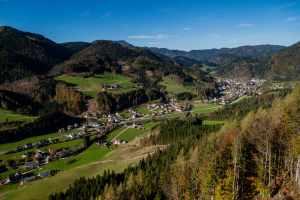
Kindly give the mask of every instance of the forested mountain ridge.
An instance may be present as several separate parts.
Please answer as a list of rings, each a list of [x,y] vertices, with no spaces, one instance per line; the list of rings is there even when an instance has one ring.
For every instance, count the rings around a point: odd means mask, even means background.
[[[162,76],[166,76],[170,74],[177,75],[183,81],[193,82],[193,78],[188,74],[195,73],[202,82],[212,82],[213,80],[211,76],[200,70],[184,68],[179,65],[176,61],[166,56],[159,54],[147,49],[139,47],[125,47],[119,44],[113,43],[115,42],[101,40],[89,47],[73,55],[70,60],[64,62],[54,67],[49,73],[54,76],[64,74],[88,73],[92,76],[99,71],[109,71],[133,78],[137,82],[142,84],[148,88],[147,84],[151,82],[152,85],[158,83],[161,79]]]
[[[0,49],[1,47],[0,56],[0,84],[5,82],[9,82],[20,79],[37,74],[44,74],[48,72],[51,67],[67,59],[72,55],[65,47],[61,46],[50,40],[41,35],[27,32],[23,32],[13,28],[5,26],[1,26],[0,29]]]
[[[166,55],[172,58],[176,57],[177,56],[181,56],[186,57],[192,59],[196,59],[202,62],[210,62],[218,65],[233,57],[242,56],[246,56],[255,57],[273,53],[283,48],[284,48],[284,46],[274,45],[258,45],[254,46],[246,45],[248,46],[243,46],[235,48],[227,48],[215,49],[193,50],[189,51],[171,50],[164,48],[149,47],[150,50],[157,52],[161,54]]]
[[[254,46],[246,45],[248,46],[243,46],[235,48],[233,48],[220,52],[215,53],[214,55],[208,56],[201,58],[196,59],[203,62],[205,62],[204,61],[213,63],[219,65],[225,62],[234,57],[244,56],[251,57],[261,57],[267,55],[268,55],[284,48],[284,46],[276,45],[258,45]]]
[[[64,43],[61,43],[59,44],[67,48],[68,48],[69,51],[73,54],[77,53],[88,47],[92,45],[91,43],[87,42],[68,42]]]
[[[153,135],[144,138],[141,143],[146,146],[156,144],[171,144],[165,150],[157,152],[140,161],[137,166],[129,167],[119,174],[109,171],[104,172],[103,176],[98,176],[91,179],[80,178],[66,191],[50,195],[49,199],[72,199],[76,197],[90,199],[210,199],[299,199],[300,193],[300,170],[299,166],[300,160],[299,114],[300,96],[300,86],[298,83],[292,93],[287,95],[284,99],[275,98],[271,106],[266,108],[261,107],[253,111],[248,112],[243,118],[238,120],[233,118],[222,126],[221,130],[217,131],[219,127],[207,126],[202,126],[199,118],[189,117],[184,120],[171,120],[152,128]]]
[[[255,77],[273,80],[299,80],[300,76],[300,42],[282,49],[270,55],[259,57],[234,57],[217,67],[215,75],[224,77],[233,78],[251,78]]]
[[[230,48],[212,49],[197,50],[193,50],[186,52],[188,51],[176,50],[172,50],[165,48],[149,47],[145,47],[153,51],[170,57],[173,58],[177,56],[181,56],[186,57],[192,59],[196,59],[201,57],[205,57],[208,56],[213,55],[218,52],[224,51]]]

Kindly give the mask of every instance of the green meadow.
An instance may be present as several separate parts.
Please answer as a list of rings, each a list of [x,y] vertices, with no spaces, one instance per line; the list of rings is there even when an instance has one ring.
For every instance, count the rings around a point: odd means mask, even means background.
[[[130,128],[125,131],[119,136],[118,137],[117,139],[126,141],[130,141],[134,139],[135,137],[142,136],[150,132],[150,130],[148,129],[140,129],[134,128]]]
[[[106,71],[105,71],[101,74],[95,75],[95,77],[91,78],[71,77],[63,76],[54,78],[57,80],[61,80],[66,81],[68,85],[72,87],[76,90],[81,92],[87,96],[93,98],[95,97],[98,92],[101,92],[100,84],[100,80],[103,84],[107,82],[107,87],[108,86],[116,84],[122,87],[120,88],[119,88],[111,90],[107,90],[107,91],[118,92],[126,92],[134,90],[136,90],[136,85],[130,82],[133,79],[124,76],[116,75]]]
[[[21,115],[17,114],[12,111],[1,108],[0,109],[0,123],[6,122],[7,119],[9,121],[7,122],[18,121],[23,121],[30,122],[38,118],[38,117],[29,116]]]
[[[166,90],[171,92],[178,93],[186,92],[190,92],[193,91],[180,85],[167,76],[168,77],[163,77],[163,82],[159,83],[161,84],[165,86],[166,86]]]
[[[47,199],[50,194],[60,191],[66,191],[73,182],[80,177],[84,177],[89,178],[94,177],[97,175],[102,175],[104,171],[108,169],[117,173],[121,172],[127,167],[131,164],[135,164],[135,162],[122,163],[112,162],[106,162],[108,163],[94,164],[88,165],[74,169],[66,171],[57,175],[53,177],[37,181],[33,181],[28,183],[26,183],[26,187],[21,188],[4,195],[0,199],[15,200],[20,200],[43,199]],[[20,184],[14,184],[16,185],[11,185],[11,189],[15,189]],[[2,192],[0,186],[0,192]]]

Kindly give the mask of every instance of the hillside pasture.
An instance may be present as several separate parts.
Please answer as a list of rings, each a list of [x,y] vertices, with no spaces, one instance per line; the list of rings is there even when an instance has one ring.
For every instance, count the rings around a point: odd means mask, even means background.
[[[140,129],[134,128],[130,128],[125,131],[119,136],[118,137],[117,139],[126,141],[130,141],[134,139],[135,137],[142,136],[150,132],[150,130],[148,129]]]
[[[30,122],[38,118],[38,117],[29,116],[21,115],[17,114],[12,111],[1,108],[0,109],[0,123],[6,122],[7,119],[9,121],[7,122],[18,121],[23,121]]]
[[[165,86],[166,86],[166,90],[170,92],[176,93],[189,92],[193,91],[185,87],[180,85],[174,81],[169,77],[167,76],[168,77],[163,77],[163,82],[159,83],[161,84]]]
[[[91,98],[94,98],[98,92],[101,92],[102,90],[100,87],[100,81],[104,84],[105,82],[108,86],[116,84],[122,87],[120,88],[109,90],[106,91],[115,92],[126,92],[134,90],[136,90],[136,85],[130,82],[133,79],[124,76],[116,75],[106,71],[105,71],[101,74],[95,75],[95,77],[91,78],[71,77],[63,76],[57,77],[54,79],[64,81],[71,87],[76,90],[81,92],[85,95]]]

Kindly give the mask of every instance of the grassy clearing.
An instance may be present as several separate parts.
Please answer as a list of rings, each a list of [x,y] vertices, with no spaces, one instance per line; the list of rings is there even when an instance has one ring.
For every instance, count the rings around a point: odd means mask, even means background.
[[[34,143],[44,139],[47,139],[61,136],[75,132],[79,132],[81,130],[72,130],[72,131],[61,134],[57,132],[49,134],[27,138],[23,140],[16,142],[1,144],[0,145],[0,152],[7,151],[13,149],[17,148],[15,147],[23,146],[27,143]],[[63,139],[65,138],[64,136]]]
[[[117,128],[113,130],[113,131],[102,138],[104,142],[105,141],[110,141],[115,137],[122,131],[126,129],[128,127],[117,127]]]
[[[169,77],[168,76],[166,77],[161,78],[163,79],[163,83],[161,83],[161,84],[166,86],[166,90],[171,92],[178,93],[186,92],[190,92],[193,91],[180,85],[174,81]]]
[[[41,148],[41,149],[46,148],[48,150],[55,147],[55,148],[60,149],[64,147],[68,147],[68,148],[72,146],[78,146],[82,144],[83,144],[82,139],[78,139],[74,140],[66,142],[54,144],[48,145]]]
[[[130,128],[128,129],[120,135],[117,139],[126,141],[130,141],[134,139],[134,138],[138,136],[142,136],[148,133],[149,133],[150,130],[148,129],[140,129],[134,128]]]
[[[2,193],[16,189],[20,186],[20,183],[16,183],[18,184],[9,185],[11,184],[8,185],[4,185],[0,186],[0,194],[4,194]],[[1,196],[0,198],[1,200]]]
[[[156,122],[154,123],[150,123],[144,124],[144,126],[145,128],[150,129],[155,126],[161,123],[162,122]]]
[[[201,67],[198,69],[200,69],[204,71],[212,71],[217,67]]]
[[[146,107],[145,108],[141,108],[137,109],[137,111],[145,114],[149,114],[150,112]]]
[[[206,114],[217,110],[220,108],[214,108],[210,109],[197,111],[192,112],[192,115],[199,114]]]
[[[224,121],[214,121],[204,120],[203,123],[203,125],[207,125],[216,124],[223,124],[226,122]]]
[[[65,81],[72,87],[76,90],[81,92],[87,96],[93,98],[94,98],[97,93],[101,91],[100,85],[99,84],[101,80],[102,84],[107,83],[108,87],[110,85],[118,84],[117,85],[121,86],[121,88],[110,90],[107,91],[118,92],[126,92],[134,90],[136,90],[136,88],[132,88],[132,86],[136,87],[136,85],[130,82],[133,79],[126,77],[125,77],[118,75],[113,74],[109,72],[104,71],[103,74],[99,74],[92,78],[69,77],[58,77],[54,78],[57,80],[61,80]]]
[[[282,85],[286,84],[291,86],[295,86],[298,82],[294,81],[296,82],[282,82],[276,83],[272,83],[272,86],[281,85]]]
[[[216,104],[209,104],[199,103],[196,103],[192,104],[191,112],[192,111],[202,109],[212,108],[217,107],[222,105]]]
[[[38,118],[39,117],[26,116],[17,114],[12,111],[3,109],[4,108],[0,108],[0,123],[6,122],[7,119],[9,121],[7,122],[18,121],[23,121],[30,122]]]

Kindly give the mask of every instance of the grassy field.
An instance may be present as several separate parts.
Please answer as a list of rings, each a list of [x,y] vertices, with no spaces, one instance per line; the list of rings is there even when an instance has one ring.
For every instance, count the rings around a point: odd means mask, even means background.
[[[53,161],[51,162],[47,165],[41,170],[48,170],[46,169],[54,170],[58,170],[63,171],[68,170],[86,165],[91,163],[105,160],[105,158],[106,154],[110,152],[110,150],[102,148],[96,145],[93,145],[83,152],[71,158],[74,162],[68,165],[65,165],[65,160]],[[41,169],[39,169],[32,171],[36,174],[39,173]]]
[[[150,153],[155,152],[159,148],[161,149],[166,147],[163,145],[157,145],[155,146],[147,147],[140,149],[137,147],[129,147],[107,152],[101,155],[101,159],[108,159],[112,161],[110,161],[99,163],[95,162],[91,164],[63,171],[63,173],[58,174],[53,177],[35,181],[25,183],[26,187],[21,188],[6,194],[0,197],[0,199],[5,199],[9,200],[14,199],[18,200],[41,199],[47,199],[50,194],[61,191],[65,191],[74,181],[80,177],[84,176],[87,178],[93,177],[97,175],[102,175],[104,171],[108,169],[117,173],[122,172],[127,166],[136,164],[142,157],[146,157]],[[9,188],[5,188],[0,186],[0,193],[9,190]],[[97,154],[89,149],[88,151],[96,157],[97,157]],[[19,184],[11,185],[11,189],[15,189]],[[91,148],[102,149],[96,146],[92,146]],[[82,156],[89,158],[86,154]],[[45,169],[49,168],[47,166]],[[61,161],[57,161],[56,163]]]
[[[25,187],[11,192],[1,197],[0,199],[15,200],[43,199],[47,199],[50,194],[61,191],[65,191],[74,181],[80,177],[85,176],[86,178],[90,178],[95,176],[99,174],[100,176],[105,170],[109,169],[110,171],[114,170],[116,173],[121,172],[131,164],[135,163],[126,163],[108,162],[101,164],[93,164],[71,170],[66,171],[51,178],[40,180],[42,181],[37,181],[30,183]]]
[[[39,117],[26,116],[17,114],[12,111],[3,109],[4,108],[0,108],[0,123],[6,122],[6,118],[8,121],[8,122],[15,121],[25,121],[30,122],[38,118]]]
[[[122,87],[116,89],[110,90],[107,91],[121,92],[125,92],[137,89],[132,87],[133,85],[136,87],[136,85],[130,82],[133,79],[126,77],[125,77],[118,75],[113,74],[109,72],[104,71],[103,74],[99,74],[97,75],[93,78],[89,78],[69,77],[58,77],[54,78],[57,80],[61,80],[65,81],[72,87],[76,90],[81,92],[87,96],[93,98],[94,98],[97,93],[101,91],[100,85],[99,84],[101,80],[102,84],[107,83],[108,86],[116,84]]]
[[[203,123],[203,125],[207,125],[216,124],[223,124],[226,122],[224,121],[214,121],[204,120]]]
[[[294,81],[296,82],[282,82],[276,83],[272,83],[272,86],[281,85],[282,85],[286,84],[291,86],[295,86],[298,82]]]
[[[145,114],[149,114],[150,112],[146,107],[145,108],[141,108],[137,109],[137,111]]]
[[[14,159],[12,158],[17,157],[21,158],[21,157],[24,153],[24,152],[28,151],[26,152],[35,152],[37,151],[33,148],[32,148],[30,149],[29,149],[22,151],[14,153],[4,155],[0,156],[0,160],[1,162],[5,159]]]
[[[156,122],[154,123],[150,123],[144,124],[144,126],[145,128],[150,129],[155,126],[161,123],[162,122]]]
[[[27,138],[23,140],[16,142],[0,144],[0,152],[7,151],[15,148],[20,146],[24,146],[27,143],[34,143],[44,139],[47,139],[56,137],[61,136],[75,132],[79,132],[81,130],[75,130],[61,134],[57,132],[49,134]]]
[[[218,110],[220,108],[214,108],[210,109],[197,111],[192,112],[192,115],[199,114],[204,114]]]
[[[64,147],[78,146],[82,144],[83,144],[82,139],[76,139],[78,140],[74,140],[66,142],[65,142],[54,144],[48,145],[40,148],[42,149],[46,148],[48,150],[55,147],[55,148],[60,149]]]
[[[193,103],[190,111],[192,111],[202,109],[212,108],[217,107],[222,105],[214,104],[210,104],[198,103],[194,103],[194,105]]]
[[[110,141],[115,137],[122,131],[126,129],[128,127],[118,127],[115,129],[110,133],[103,137],[103,141]]]
[[[150,130],[148,129],[140,129],[134,128],[130,128],[128,129],[120,135],[117,139],[126,141],[130,141],[134,139],[136,137],[144,135],[148,133],[149,133]]]
[[[168,77],[163,77],[163,82],[161,84],[166,86],[166,90],[169,91],[176,93],[189,92],[193,91],[189,89],[184,87],[185,86],[182,86],[177,83],[170,78]]]
[[[202,71],[207,71],[208,69],[212,71],[217,67],[201,67],[198,69],[204,70]]]

